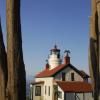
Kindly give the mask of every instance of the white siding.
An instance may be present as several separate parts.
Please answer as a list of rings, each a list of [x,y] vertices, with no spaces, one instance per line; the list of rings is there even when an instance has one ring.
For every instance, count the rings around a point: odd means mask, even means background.
[[[45,78],[36,78],[35,80],[36,82],[43,81],[44,81],[44,85],[43,92],[42,90],[44,100],[53,100],[53,77],[49,77]],[[49,94],[49,85],[50,87],[50,97]],[[45,92],[45,85],[46,87],[46,95]],[[39,99],[34,99],[37,100]]]
[[[33,87],[33,100],[44,100],[43,97],[44,99],[43,95],[43,92],[42,92],[44,88],[43,85],[39,84],[35,85]],[[36,96],[35,93],[36,86],[41,86],[41,96]]]
[[[58,91],[62,92],[62,98],[58,98],[58,100],[64,100],[64,93],[62,89],[58,86]]]
[[[93,93],[84,93],[85,99],[86,100],[94,100],[92,94]]]
[[[93,100],[92,93],[76,93],[76,94],[79,98],[81,100]]]
[[[79,99],[80,100],[84,100],[84,94],[82,93],[76,93],[76,98],[80,98]],[[75,99],[77,100],[79,100],[77,99]]]
[[[66,77],[65,75],[66,79],[65,77],[66,81],[71,81],[71,73],[74,73],[75,81],[83,81],[83,79],[76,71],[75,72],[72,68],[68,67],[66,68],[56,75],[55,78],[57,80],[62,80],[62,73],[66,73]]]

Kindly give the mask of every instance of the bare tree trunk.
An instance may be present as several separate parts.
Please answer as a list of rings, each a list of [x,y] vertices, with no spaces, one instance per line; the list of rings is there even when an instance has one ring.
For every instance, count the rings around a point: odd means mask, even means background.
[[[97,3],[97,0],[93,0],[92,1],[92,14],[90,18],[90,48],[89,55],[90,69],[90,73],[92,80],[93,87],[94,93],[94,100],[100,100],[100,64],[99,66],[100,62],[100,58],[99,60],[100,56],[100,52],[99,47],[100,43],[99,45],[100,37],[99,39],[100,33],[100,22],[99,24],[100,20],[100,2]],[[99,2],[100,0],[98,0]]]
[[[7,58],[4,44],[3,39],[2,31],[1,24],[1,18],[0,21],[0,100],[6,100],[6,93],[7,79]]]
[[[98,19],[98,63],[99,61],[98,65],[99,69],[98,67],[99,72],[98,79],[98,86],[99,92],[98,90],[99,94],[99,100],[100,100],[100,0],[97,0],[97,7]]]
[[[20,12],[20,0],[7,0],[6,4],[7,8],[6,7],[7,13],[7,52],[8,68],[8,94],[9,100],[26,100],[26,76],[24,63],[23,59],[22,44],[21,29]]]

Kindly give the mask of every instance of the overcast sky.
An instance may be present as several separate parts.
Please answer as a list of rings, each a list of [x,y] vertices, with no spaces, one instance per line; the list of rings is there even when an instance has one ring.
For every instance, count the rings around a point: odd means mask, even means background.
[[[88,56],[89,36],[89,29],[90,5],[90,0],[21,0],[21,19],[23,44],[23,48],[24,62],[26,67],[26,71],[28,75],[32,75],[34,76],[35,74],[43,69],[44,69],[46,61],[45,60],[47,59],[50,52],[49,50],[55,45],[55,42],[57,44],[59,49],[61,49],[61,55],[63,55],[65,49],[67,49],[71,51],[70,58],[71,56],[71,63],[78,68],[86,71],[87,73],[88,71]],[[6,9],[5,4],[6,6],[6,0],[0,0],[0,13],[2,20],[3,35],[5,40],[5,46],[6,44]]]

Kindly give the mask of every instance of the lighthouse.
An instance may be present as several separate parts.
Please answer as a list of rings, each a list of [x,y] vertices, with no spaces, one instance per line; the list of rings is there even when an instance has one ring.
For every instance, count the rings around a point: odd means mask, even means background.
[[[36,74],[35,79],[30,85],[30,100],[77,100],[75,99],[83,100],[93,100],[92,92],[92,88],[90,83],[88,83],[88,81],[89,75],[87,74],[83,71],[79,70],[74,66],[70,63],[70,55],[69,57],[70,52],[69,50],[65,50],[63,59],[62,59],[61,60],[60,53],[60,49],[58,49],[56,45],[55,45],[53,49],[50,50],[49,58],[46,61],[45,69],[44,69],[40,72]],[[61,61],[63,60],[63,62]],[[83,94],[84,96],[82,96]],[[84,98],[85,96],[85,99]]]
[[[53,49],[50,50],[50,53],[48,61],[49,64],[49,68],[50,70],[60,65],[61,65],[62,61],[60,57],[60,49],[57,48],[57,45],[55,45]]]

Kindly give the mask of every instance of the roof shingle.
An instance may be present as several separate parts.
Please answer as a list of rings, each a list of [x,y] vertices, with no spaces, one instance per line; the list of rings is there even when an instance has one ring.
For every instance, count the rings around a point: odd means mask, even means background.
[[[70,82],[60,81],[55,82],[57,83],[64,92],[74,92],[72,93],[79,92],[92,92],[92,88],[91,84],[84,82]]]
[[[39,73],[35,76],[36,78],[49,77],[53,76],[54,75],[62,70],[67,67],[69,67],[76,71],[79,75],[80,73],[80,77],[81,75],[84,79],[86,76],[86,78],[90,77],[88,75],[80,71],[73,66],[74,65],[68,64],[62,64],[53,69],[52,70],[46,69]]]

